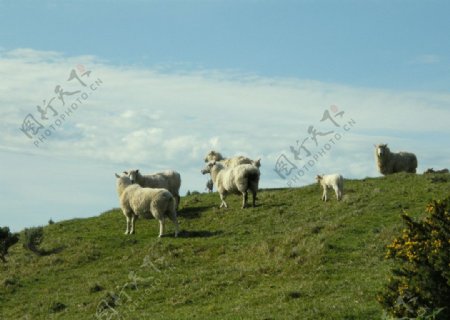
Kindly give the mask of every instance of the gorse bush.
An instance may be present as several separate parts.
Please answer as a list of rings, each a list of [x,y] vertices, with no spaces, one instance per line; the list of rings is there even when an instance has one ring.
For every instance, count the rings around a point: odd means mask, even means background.
[[[392,259],[398,263],[398,267],[392,270],[392,276],[383,292],[378,295],[378,300],[391,316],[403,318],[434,319],[450,319],[450,216],[449,212],[450,204],[450,196],[442,201],[432,201],[426,208],[427,216],[419,221],[415,221],[406,214],[401,215],[406,226],[402,232],[387,248],[386,258]]]

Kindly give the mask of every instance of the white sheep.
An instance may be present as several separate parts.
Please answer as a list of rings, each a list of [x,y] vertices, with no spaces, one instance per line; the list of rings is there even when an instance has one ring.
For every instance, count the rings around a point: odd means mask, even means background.
[[[177,211],[180,201],[180,197],[179,192],[181,184],[181,177],[179,173],[175,171],[171,170],[166,171],[153,174],[143,175],[140,173],[139,169],[134,169],[132,170],[124,171],[123,173],[130,178],[132,183],[138,183],[141,187],[156,188],[162,188],[166,189],[175,197],[176,201],[176,205]]]
[[[248,195],[249,189],[252,193],[253,199],[253,208],[256,204],[256,195],[258,188],[260,173],[259,169],[255,166],[250,164],[242,164],[232,168],[227,168],[220,162],[213,161],[208,163],[206,167],[201,172],[204,174],[210,173],[212,180],[218,191],[221,199],[221,203],[220,208],[224,207],[227,208],[228,206],[225,200],[227,193],[242,194],[243,198],[242,204],[242,208],[247,207]]]
[[[116,184],[117,191],[120,201],[120,205],[127,222],[125,234],[135,234],[135,223],[138,217],[139,216],[150,217],[151,215],[159,221],[160,228],[159,231],[159,237],[162,237],[164,230],[165,218],[167,217],[172,220],[175,225],[175,238],[178,234],[178,224],[176,210],[176,201],[170,192],[165,189],[159,188],[144,188],[137,184],[133,184],[130,178],[126,176],[115,175],[117,179]]]
[[[395,153],[391,153],[389,148],[388,148],[387,144],[379,144],[375,146],[375,153],[377,164],[378,169],[381,174],[386,175],[399,172],[403,172],[416,173],[416,169],[418,164],[416,156],[412,153],[405,152]]]
[[[316,180],[323,188],[322,201],[327,201],[328,200],[327,195],[327,188],[331,188],[335,191],[336,197],[338,201],[342,199],[344,183],[344,180],[341,174],[331,174],[329,175],[318,175],[316,176]]]
[[[255,160],[253,160],[247,157],[242,156],[238,156],[230,158],[224,158],[221,153],[211,150],[206,156],[204,160],[204,161],[208,163],[213,161],[220,162],[227,168],[235,167],[236,166],[242,164],[251,164],[259,168],[261,165],[261,159]]]

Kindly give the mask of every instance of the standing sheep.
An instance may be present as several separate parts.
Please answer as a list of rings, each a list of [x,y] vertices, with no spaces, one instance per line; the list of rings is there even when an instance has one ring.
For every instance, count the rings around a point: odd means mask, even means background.
[[[158,173],[146,175],[142,175],[138,168],[133,170],[125,171],[123,173],[130,178],[131,182],[139,184],[141,187],[156,188],[163,188],[167,190],[175,197],[176,201],[176,205],[177,211],[180,201],[180,197],[179,192],[181,184],[181,177],[179,173],[175,171],[170,170]]]
[[[344,180],[341,174],[331,174],[329,175],[318,175],[316,176],[316,180],[323,188],[322,201],[327,201],[328,200],[327,195],[327,188],[331,188],[335,191],[336,197],[338,201],[342,199],[344,183]]]
[[[220,153],[213,150],[211,150],[206,156],[204,160],[207,164],[208,163],[212,161],[220,162],[227,168],[235,167],[236,166],[242,164],[251,164],[259,168],[261,165],[261,159],[255,160],[242,156],[238,156],[230,158],[224,158]]]
[[[206,189],[208,192],[209,193],[213,192],[213,183],[212,179],[209,179],[206,184]]]
[[[167,217],[171,219],[175,225],[175,238],[178,234],[178,224],[176,210],[176,201],[170,192],[165,189],[159,188],[143,188],[137,184],[133,184],[131,180],[126,176],[120,176],[116,173],[117,180],[116,185],[117,192],[120,200],[120,205],[127,222],[125,234],[135,234],[135,223],[139,215],[140,216],[148,217],[152,215],[159,221],[160,226],[159,237],[162,237],[164,230],[165,218]]]
[[[259,184],[260,172],[256,166],[249,164],[242,164],[232,168],[227,168],[220,162],[213,161],[208,163],[206,167],[201,172],[204,174],[210,173],[212,179],[219,193],[221,200],[220,208],[224,207],[227,208],[228,206],[225,200],[227,193],[242,194],[243,198],[242,204],[242,208],[247,207],[248,195],[248,190],[252,191],[253,201],[253,208],[256,204],[256,196]]]
[[[391,153],[389,147],[388,149],[387,144],[379,144],[375,146],[375,154],[377,161],[377,166],[380,173],[384,175],[393,174],[393,173],[402,172],[416,173],[416,169],[418,164],[415,154],[406,152],[395,153]]]

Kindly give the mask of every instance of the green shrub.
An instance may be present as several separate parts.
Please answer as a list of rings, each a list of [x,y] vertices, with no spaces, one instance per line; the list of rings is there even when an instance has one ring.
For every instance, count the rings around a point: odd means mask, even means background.
[[[13,245],[18,242],[19,238],[17,234],[13,234],[11,233],[9,228],[7,227],[2,227],[4,228],[0,228],[0,259],[4,262],[6,262],[6,258],[5,258],[8,253],[8,249]]]
[[[40,255],[41,251],[39,247],[43,240],[44,235],[43,234],[43,228],[41,227],[35,227],[33,228],[28,228],[24,230],[25,241],[24,244],[24,248],[29,250],[35,253],[36,254]]]
[[[43,240],[44,236],[43,227],[35,227],[31,228],[24,229],[25,240],[24,245],[23,243],[24,248],[29,250],[39,256],[45,256],[58,253],[62,251],[65,247],[59,247],[49,250],[41,249],[40,246]]]
[[[450,319],[450,216],[449,212],[450,202],[450,196],[442,201],[433,201],[426,208],[427,216],[419,221],[415,221],[406,214],[401,215],[406,226],[401,233],[387,248],[386,257],[397,262],[398,266],[392,270],[392,275],[384,291],[378,295],[378,300],[389,314],[395,317],[425,319]]]

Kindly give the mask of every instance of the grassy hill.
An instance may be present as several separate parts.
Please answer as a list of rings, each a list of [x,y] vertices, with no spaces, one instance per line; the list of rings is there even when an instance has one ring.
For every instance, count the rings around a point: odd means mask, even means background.
[[[0,319],[381,319],[382,311],[374,297],[385,283],[391,262],[384,260],[385,247],[402,227],[400,213],[405,209],[413,216],[421,216],[429,199],[447,197],[450,192],[450,176],[397,174],[388,177],[346,181],[344,201],[338,203],[334,197],[327,204],[320,201],[321,191],[317,184],[295,189],[265,190],[259,193],[258,208],[239,209],[241,197],[229,196],[229,210],[218,210],[219,198],[217,193],[187,196],[182,199],[179,221],[182,232],[179,238],[173,238],[173,224],[167,223],[169,236],[157,239],[158,225],[156,220],[138,220],[136,236],[124,236],[125,219],[118,209],[106,212],[97,217],[60,222],[45,227],[44,249],[65,246],[63,251],[54,255],[39,257],[17,245],[11,248],[7,264],[0,264]]]

